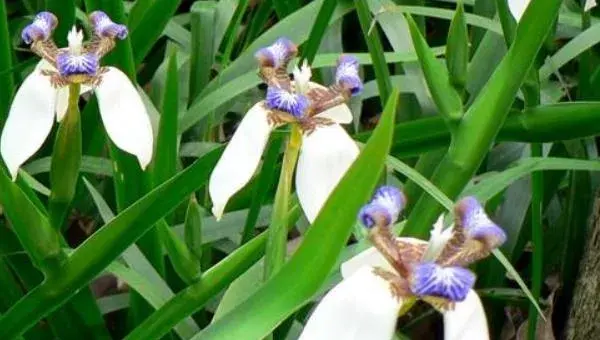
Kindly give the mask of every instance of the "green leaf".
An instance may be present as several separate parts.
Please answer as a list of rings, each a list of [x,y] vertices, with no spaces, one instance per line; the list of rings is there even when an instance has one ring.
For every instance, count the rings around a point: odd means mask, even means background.
[[[392,89],[389,70],[387,66],[379,33],[379,32],[375,26],[372,30],[371,25],[372,19],[366,0],[357,0],[355,3],[357,13],[363,35],[373,62],[373,66],[375,71],[375,75],[378,86],[382,107],[384,107],[391,93]]]
[[[113,274],[128,284],[128,286],[137,292],[156,309],[158,309],[166,303],[173,294],[172,292],[168,295],[164,295],[163,292],[159,291],[146,280],[144,276],[137,272],[133,269],[129,268],[118,262],[113,262],[107,267],[106,271]],[[174,327],[175,332],[183,339],[189,338],[199,330],[198,328],[191,319],[187,319]]]
[[[45,0],[45,9],[51,12],[56,15],[58,19],[60,24],[56,28],[53,35],[55,41],[59,47],[67,46],[67,35],[72,26],[75,24],[75,0]]]
[[[284,140],[279,135],[273,134],[267,147],[258,177],[258,179],[254,185],[252,200],[246,221],[243,228],[241,242],[244,243],[248,241],[252,238],[259,216],[260,212],[268,194],[274,184],[276,177],[272,176],[271,169],[275,169]]]
[[[593,25],[566,43],[552,56],[546,59],[539,71],[539,76],[541,81],[547,80],[550,76],[559,70],[559,68],[563,66],[570,61],[574,59],[582,53],[600,42],[600,25]]]
[[[8,111],[15,87],[12,70],[13,66],[12,58],[13,54],[8,22],[8,15],[5,1],[0,4],[0,87],[3,91],[0,91],[0,129],[3,125],[8,115]]]
[[[311,29],[308,40],[304,46],[301,54],[303,59],[307,61],[309,65],[311,65],[315,57],[320,46],[331,19],[337,6],[338,1],[334,0],[323,0],[320,8]],[[280,2],[276,0],[275,3]]]
[[[58,266],[62,264],[66,256],[62,249],[59,232],[53,228],[47,218],[21,188],[10,180],[4,169],[0,169],[0,202],[6,215],[25,250],[35,266],[47,275],[55,274]]]
[[[154,185],[158,186],[175,174],[178,160],[177,151],[178,147],[177,123],[179,108],[178,104],[179,94],[179,81],[175,54],[170,56],[162,103],[162,110],[160,118],[155,154],[152,167]]]
[[[118,262],[113,262],[108,266],[107,271],[111,272],[126,282],[156,309],[157,309],[174,296],[173,292],[142,253],[136,245],[132,245],[123,252],[122,256],[124,260],[130,268],[125,267]],[[85,177],[84,182],[93,199],[104,222],[107,223],[113,219],[114,215],[101,195]],[[193,320],[188,318],[174,327],[176,332],[182,337],[185,338],[198,331],[198,327]]]
[[[450,24],[447,41],[446,58],[446,63],[451,83],[459,93],[463,92],[466,84],[469,55],[469,39],[466,21],[464,14],[464,7],[462,1],[457,1],[457,9],[453,18]]]
[[[213,44],[216,16],[216,9],[217,3],[214,1],[196,1],[192,6],[190,10],[191,16],[190,22],[191,26],[191,44],[190,67],[189,94],[189,104],[191,105],[209,81],[214,60],[215,51],[218,47]]]
[[[464,195],[473,195],[483,202],[489,200],[504,190],[510,185],[519,179],[535,171],[550,170],[567,170],[590,171],[600,171],[600,162],[593,160],[584,160],[565,158],[557,158],[549,157],[545,158],[531,157],[518,162],[516,165],[502,172],[487,176],[485,180],[465,190]]]
[[[407,20],[410,31],[411,37],[427,82],[428,87],[436,105],[443,116],[450,120],[457,120],[461,118],[463,114],[462,100],[460,96],[452,86],[448,72],[442,63],[435,58],[426,41],[412,17],[407,16]]]
[[[205,329],[193,338],[197,339],[213,339],[262,338],[288,316],[308,301],[324,282],[351,233],[359,208],[365,203],[377,184],[392,139],[393,119],[397,104],[398,92],[396,89],[390,97],[379,125],[361,153],[329,198],[312,226],[306,234],[302,243],[293,256],[280,271],[254,294],[241,304],[236,309]],[[311,276],[304,275],[306,268],[310,268]]]
[[[131,33],[131,45],[134,56],[134,61],[136,65],[142,62],[154,44],[163,32],[167,24],[181,3],[181,0],[155,0],[144,12],[141,21],[133,29]]]
[[[153,190],[121,213],[95,233],[71,254],[62,275],[50,277],[18,303],[14,305],[10,312],[0,316],[0,325],[5,336],[10,337],[23,331],[62,304],[78,289],[89,283],[126,249],[162,218],[193,192],[205,184],[222,150],[216,150],[203,157],[185,170]],[[10,187],[5,185],[4,176],[0,176],[0,199],[7,208],[4,198],[8,196]],[[37,220],[27,224],[36,228],[36,232],[31,232],[32,235],[40,235],[40,224]],[[20,204],[19,211],[29,211],[22,208],[27,205]],[[12,199],[10,204],[16,204],[21,201]]]
[[[203,274],[200,280],[196,283],[187,287],[170,300],[161,308],[154,313],[128,335],[125,339],[130,340],[136,339],[141,340],[159,338],[169,332],[172,327],[184,318],[198,310],[212,297],[218,293],[254,264],[262,255],[266,241],[266,232],[236,250],[223,260]]]

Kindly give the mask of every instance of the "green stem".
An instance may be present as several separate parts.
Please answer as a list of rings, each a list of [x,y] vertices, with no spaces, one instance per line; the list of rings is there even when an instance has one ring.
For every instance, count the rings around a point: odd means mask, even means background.
[[[58,129],[54,145],[50,173],[51,192],[49,200],[49,213],[52,226],[58,230],[60,230],[68,214],[68,211],[75,194],[81,162],[82,152],[82,135],[80,114],[78,106],[78,101],[80,93],[81,84],[71,84],[69,87],[69,98],[67,111]]]
[[[531,2],[517,29],[515,40],[488,82],[465,115],[456,130],[449,150],[432,177],[432,181],[438,188],[452,199],[458,196],[480,165],[493,143],[505,120],[513,101],[553,23],[561,3],[561,0],[538,0]],[[421,196],[408,219],[404,232],[419,237],[427,237],[429,229],[443,209],[435,200],[428,196]]]
[[[285,152],[273,209],[266,249],[265,259],[264,274],[263,278],[266,280],[278,271],[285,263],[287,239],[287,221],[291,190],[294,171],[300,148],[302,141],[302,133],[301,129],[298,125],[294,124],[291,129],[290,135]]]

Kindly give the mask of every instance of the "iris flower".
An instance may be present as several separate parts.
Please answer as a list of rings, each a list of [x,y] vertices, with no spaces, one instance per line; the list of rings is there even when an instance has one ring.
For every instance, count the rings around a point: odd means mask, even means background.
[[[146,167],[152,158],[153,142],[152,127],[145,107],[135,87],[124,73],[112,66],[100,67],[100,59],[114,48],[116,39],[124,39],[128,33],[127,27],[113,22],[104,12],[94,11],[89,17],[93,31],[92,38],[87,42],[83,42],[83,33],[74,27],[68,34],[68,47],[59,49],[51,37],[58,23],[56,16],[49,12],[42,12],[36,15],[32,23],[25,27],[22,33],[22,40],[31,46],[31,50],[42,58],[32,73],[27,76],[18,90],[11,105],[8,117],[0,139],[0,152],[14,180],[17,175],[19,167],[41,147],[51,130],[55,119],[59,123],[67,112],[69,97],[69,86],[73,84],[81,84],[81,93],[93,90],[97,96],[100,114],[108,135],[117,147],[136,156],[142,168]]]
[[[450,340],[471,339],[484,340],[489,338],[485,313],[479,298],[473,289],[476,277],[466,266],[489,255],[491,251],[501,245],[506,239],[505,232],[490,220],[477,200],[471,197],[463,198],[455,207],[455,225],[443,231],[443,218],[439,219],[432,230],[429,242],[413,238],[393,237],[390,229],[405,204],[405,198],[402,192],[393,187],[386,186],[377,190],[372,201],[361,210],[359,218],[368,230],[370,241],[374,246],[341,265],[341,271],[344,279],[323,298],[311,315],[301,335],[300,340],[349,339],[392,340],[398,316],[404,314],[418,299],[427,302],[444,315],[444,339]]]
[[[263,151],[273,129],[284,124],[297,124],[303,132],[302,141],[296,172],[296,189],[299,201],[308,219],[312,222],[329,195],[359,153],[358,147],[339,124],[346,124],[352,121],[352,113],[345,103],[353,96],[361,92],[363,87],[362,82],[358,74],[358,61],[353,57],[343,54],[338,61],[334,86],[327,87],[311,82],[311,69],[305,64],[293,71],[294,77],[293,82],[287,74],[288,63],[297,53],[297,47],[288,39],[280,38],[273,44],[259,50],[256,54],[260,67],[259,74],[268,86],[265,99],[253,105],[243,118],[212,173],[210,178],[209,191],[213,204],[212,212],[219,220],[228,201],[233,195],[247,184],[258,167]]]
[[[512,15],[518,22],[521,18],[524,12],[528,5],[531,0],[508,0],[508,5]],[[596,0],[586,0],[584,4],[584,8],[583,9],[585,13],[590,10],[597,5]]]

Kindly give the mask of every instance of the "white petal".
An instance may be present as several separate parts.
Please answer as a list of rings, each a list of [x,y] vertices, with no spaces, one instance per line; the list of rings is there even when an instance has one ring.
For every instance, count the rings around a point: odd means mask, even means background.
[[[296,189],[300,203],[308,219],[312,223],[325,202],[342,177],[359,154],[358,146],[338,124],[317,127],[310,135],[304,135],[299,158],[296,177]]]
[[[330,119],[339,124],[347,124],[351,123],[353,119],[353,115],[349,107],[345,104],[341,104],[324,111],[316,115],[316,116]],[[311,82],[309,84],[310,88],[317,87],[325,90],[325,87],[317,83]]]
[[[23,82],[16,94],[10,108],[9,114],[0,139],[0,152],[14,181],[16,178],[19,167],[41,147],[52,128],[54,117],[56,94],[55,90],[51,85],[48,77],[41,74],[40,70],[36,68]]]
[[[584,11],[586,11],[586,12],[590,10],[597,5],[596,0],[586,0],[585,4],[584,5]]]
[[[252,107],[243,118],[229,143],[214,169],[209,180],[209,192],[213,205],[212,211],[218,221],[221,217],[229,198],[246,185],[256,170],[273,127],[268,122],[268,112],[265,108],[263,102],[259,102]]]
[[[373,273],[373,268],[364,267],[352,276],[344,280],[330,291],[321,301],[312,314],[303,330],[299,340],[329,340],[333,339],[356,340],[390,340],[394,333],[398,313],[402,305],[402,301],[393,296],[390,290],[390,284],[379,276]]]
[[[67,86],[57,89],[56,94],[56,118],[57,122],[61,122],[64,117],[68,108],[69,94],[69,88],[70,87]]]
[[[59,88],[57,91],[56,106],[56,118],[57,122],[61,122],[68,109],[69,91],[69,86]],[[80,90],[80,95],[81,95],[92,90],[92,87],[82,84]]]
[[[113,67],[108,67],[110,70],[102,75],[102,81],[99,86],[95,88],[95,92],[98,98],[98,103],[102,120],[108,135],[117,147],[136,156],[143,170],[151,160],[153,151],[153,132],[149,117],[145,107],[135,87],[126,75],[118,69]]]
[[[35,69],[36,70],[40,70],[51,71],[56,72],[57,70],[52,64],[44,59],[42,59],[36,64]]]
[[[347,124],[352,122],[353,118],[352,112],[349,107],[345,104],[341,104],[326,110],[316,115],[316,116],[321,117],[328,118],[339,124]]]
[[[484,309],[478,296],[472,289],[464,301],[457,303],[454,310],[444,313],[444,340],[468,340],[470,339],[485,340],[489,339],[489,335],[485,313]]]
[[[518,22],[521,18],[530,1],[531,0],[508,0],[508,4],[510,11],[511,12],[513,16],[517,21]]]
[[[351,276],[363,267],[367,266],[372,267],[379,267],[390,271],[394,271],[393,267],[389,263],[374,246],[358,254],[341,264],[340,268],[342,277],[346,278]],[[425,241],[415,238],[402,237],[397,239],[414,244],[426,244]]]

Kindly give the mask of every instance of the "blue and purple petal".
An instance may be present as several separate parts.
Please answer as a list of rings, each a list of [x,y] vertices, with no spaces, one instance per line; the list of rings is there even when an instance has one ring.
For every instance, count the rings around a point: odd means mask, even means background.
[[[462,199],[456,204],[455,212],[457,219],[457,223],[463,227],[468,238],[475,239],[485,243],[490,250],[499,247],[505,242],[507,237],[505,232],[488,217],[480,203],[473,197],[468,196]]]
[[[393,223],[397,220],[400,213],[404,208],[406,204],[406,198],[402,191],[395,187],[391,186],[380,186],[375,192],[370,202],[363,207],[359,213],[359,219],[368,229],[376,225],[388,225]]]
[[[59,53],[56,59],[56,64],[59,72],[62,76],[81,75],[85,75],[94,76],[97,72],[99,65],[99,61],[97,55],[93,53],[88,53],[80,55],[73,55],[66,51],[65,52]]]
[[[58,23],[56,16],[50,12],[45,11],[37,14],[34,19],[32,23],[26,26],[23,30],[21,36],[22,40],[27,44],[31,44],[36,41],[43,41],[48,40],[51,36]]]
[[[278,39],[271,45],[260,49],[255,53],[255,57],[259,62],[260,66],[268,66],[278,68],[284,65],[284,63],[297,53],[297,46],[290,40],[283,37]]]
[[[349,90],[352,96],[358,95],[362,92],[363,88],[363,84],[358,72],[359,62],[355,57],[348,55],[342,55],[338,60],[336,71],[335,79],[337,84],[343,88]]]
[[[270,86],[268,87],[265,101],[268,108],[289,113],[297,118],[301,118],[310,105],[309,99],[305,96],[301,94],[294,94],[280,88]]]
[[[418,297],[430,296],[443,298],[455,302],[459,302],[464,300],[474,284],[476,279],[475,275],[467,269],[460,267],[443,267],[431,262],[425,262],[414,266],[411,275],[411,291]]]
[[[124,25],[113,22],[107,14],[101,11],[93,11],[89,16],[90,21],[94,32],[97,36],[109,38],[117,38],[122,40],[126,38],[128,34],[128,28]]]

